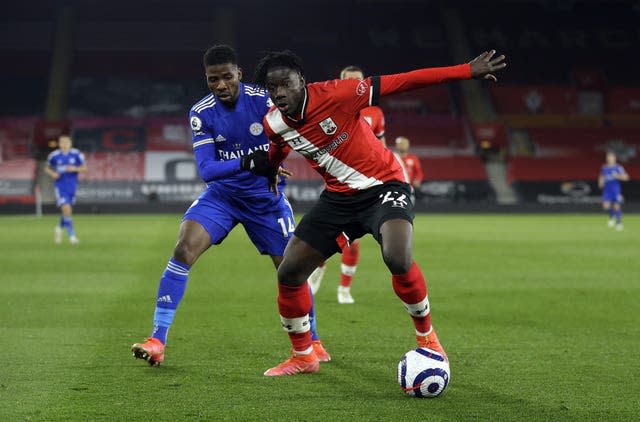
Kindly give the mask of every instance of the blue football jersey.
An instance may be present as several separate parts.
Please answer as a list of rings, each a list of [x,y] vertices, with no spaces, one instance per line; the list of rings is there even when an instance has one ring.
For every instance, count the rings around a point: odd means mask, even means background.
[[[67,166],[81,166],[85,164],[85,159],[83,154],[78,150],[72,147],[67,154],[63,153],[62,150],[58,149],[50,153],[47,159],[47,164],[61,176],[55,181],[56,188],[60,191],[73,193],[76,190],[78,177],[78,172],[67,172]]]
[[[617,174],[621,174],[625,173],[624,169],[620,164],[608,165],[603,165],[601,170],[601,174],[604,180],[604,191],[620,191],[620,181],[613,176]]]
[[[266,91],[252,85],[241,83],[239,96],[234,108],[230,108],[218,101],[213,94],[207,96],[193,106],[189,115],[194,153],[198,156],[198,152],[207,151],[206,160],[223,161],[238,160],[237,172],[234,167],[233,173],[216,179],[208,183],[240,193],[252,194],[260,192],[264,193],[267,188],[267,179],[261,176],[256,176],[247,171],[239,170],[239,158],[260,149],[267,151],[269,144],[262,122],[264,116],[272,104]]]

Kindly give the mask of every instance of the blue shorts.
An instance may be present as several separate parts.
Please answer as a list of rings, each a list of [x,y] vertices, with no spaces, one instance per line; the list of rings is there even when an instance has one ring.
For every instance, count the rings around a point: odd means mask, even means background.
[[[621,192],[618,190],[605,190],[604,189],[602,198],[603,202],[619,203],[623,203],[623,198]]]
[[[55,192],[56,204],[58,208],[66,204],[71,205],[75,204],[75,191],[67,191],[61,190],[56,187]]]
[[[282,193],[276,198],[272,192],[267,192],[249,196],[242,196],[214,186],[209,186],[194,202],[183,216],[183,220],[190,220],[195,221],[202,225],[210,236],[212,245],[220,244],[237,224],[241,224],[261,255],[282,256],[289,240],[292,236],[295,229],[295,222],[291,207],[286,197]]]

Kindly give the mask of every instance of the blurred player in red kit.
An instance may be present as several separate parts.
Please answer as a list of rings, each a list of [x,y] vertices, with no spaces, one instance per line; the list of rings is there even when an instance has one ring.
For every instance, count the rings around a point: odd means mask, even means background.
[[[378,103],[379,97],[442,82],[474,78],[497,80],[492,73],[505,67],[504,56],[494,57],[494,50],[483,53],[469,63],[448,67],[421,69],[399,74],[368,77],[363,80],[337,80],[306,84],[301,60],[290,51],[268,53],[257,65],[254,80],[258,85],[266,88],[274,104],[262,121],[270,141],[269,151],[263,162],[256,161],[250,171],[268,178],[272,190],[277,194],[277,168],[292,149],[304,156],[308,163],[325,179],[325,188],[318,201],[301,220],[288,244],[281,264],[278,268],[278,306],[282,326],[287,332],[292,345],[292,357],[265,372],[266,377],[318,372],[318,359],[313,351],[309,320],[311,294],[306,280],[319,264],[340,250],[346,243],[370,233],[380,245],[382,258],[390,272],[393,289],[412,317],[418,346],[434,350],[446,356],[432,325],[426,283],[421,270],[413,259],[413,205],[410,199],[411,189],[405,178],[401,165],[394,154],[377,141],[369,126],[358,114],[361,109]]]
[[[401,159],[407,174],[408,182],[416,191],[418,191],[424,179],[424,175],[422,169],[418,156],[409,152],[410,148],[410,142],[408,138],[400,136],[395,139],[395,147],[397,155]]]

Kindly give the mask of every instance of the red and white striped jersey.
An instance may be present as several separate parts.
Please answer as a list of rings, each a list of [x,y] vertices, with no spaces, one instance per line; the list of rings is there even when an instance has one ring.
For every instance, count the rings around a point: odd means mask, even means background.
[[[385,134],[385,123],[384,114],[382,110],[379,106],[369,106],[371,107],[366,107],[360,111],[360,115],[369,125],[377,138],[382,138]]]
[[[324,179],[328,191],[350,194],[392,181],[406,182],[402,167],[394,153],[383,146],[364,119],[359,117],[359,112],[364,108],[377,104],[379,96],[404,91],[450,80],[468,79],[471,75],[469,64],[450,67],[423,69],[405,73],[367,78],[363,80],[348,79],[311,83],[306,86],[303,106],[300,115],[295,119],[283,114],[274,105],[263,119],[266,133],[270,140],[269,161],[272,166],[279,166],[292,148],[305,157],[309,163]]]
[[[364,108],[370,106],[370,78],[362,81],[350,79],[307,84],[301,119],[296,121],[284,115],[276,108],[272,107],[263,120],[266,132],[272,142],[270,149],[282,148],[287,145],[304,156],[312,167],[325,179],[327,190],[349,194],[391,181],[405,181],[401,167],[393,153],[384,147],[376,137],[366,121],[359,118],[359,111]]]

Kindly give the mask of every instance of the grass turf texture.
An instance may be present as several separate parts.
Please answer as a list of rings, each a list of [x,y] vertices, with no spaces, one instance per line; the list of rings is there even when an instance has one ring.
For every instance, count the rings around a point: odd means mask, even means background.
[[[165,364],[155,369],[131,358],[129,346],[149,334],[158,280],[176,239],[179,216],[78,216],[74,219],[81,245],[53,245],[53,229],[58,217],[1,217],[0,294],[0,420],[131,420],[151,417],[155,420],[435,420],[637,420],[640,392],[639,340],[640,306],[640,216],[626,216],[624,233],[607,229],[605,216],[420,215],[415,222],[415,256],[427,276],[435,326],[451,360],[452,380],[445,395],[435,400],[406,398],[395,382],[398,359],[414,345],[411,321],[393,292],[377,246],[370,237],[363,239],[360,264],[353,289],[356,305],[336,304],[339,258],[332,258],[316,301],[320,334],[333,358],[318,374],[279,378],[264,378],[262,372],[287,357],[289,345],[278,319],[274,270],[269,259],[258,255],[241,227],[204,255],[191,272],[187,291],[169,335]]]

